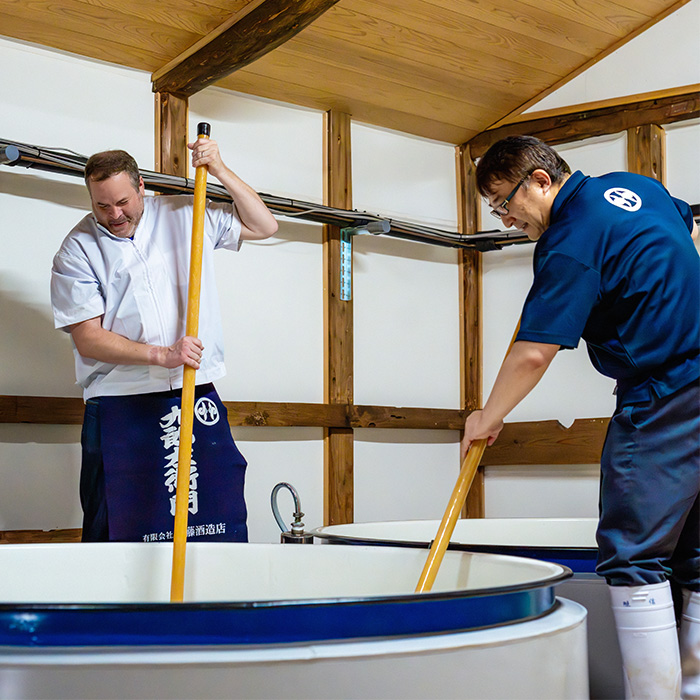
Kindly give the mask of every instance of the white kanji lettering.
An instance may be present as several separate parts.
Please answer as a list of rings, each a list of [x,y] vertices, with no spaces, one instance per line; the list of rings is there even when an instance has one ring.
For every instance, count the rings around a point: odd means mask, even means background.
[[[180,419],[180,408],[176,406],[173,406],[169,413],[164,416],[160,418],[160,426],[163,428],[169,428],[177,423],[179,427]]]
[[[177,406],[173,406],[169,412],[160,418],[160,426],[163,432],[160,438],[165,450],[171,450],[165,455],[164,476],[164,484],[170,494],[176,492],[177,482],[177,469],[179,461],[179,444],[181,411]],[[196,467],[196,462],[191,459],[190,466],[189,504],[188,510],[195,515],[198,511],[198,495],[197,490],[199,473]],[[174,517],[176,509],[176,496],[170,496],[170,514]],[[195,436],[191,435],[193,445],[195,441]]]
[[[160,439],[161,439],[163,443],[164,449],[169,449],[173,447],[179,447],[179,428],[175,427],[169,427],[164,429],[164,432]]]
[[[195,514],[198,512],[198,494],[196,490],[191,490],[189,494],[189,507],[188,509],[190,513]]]

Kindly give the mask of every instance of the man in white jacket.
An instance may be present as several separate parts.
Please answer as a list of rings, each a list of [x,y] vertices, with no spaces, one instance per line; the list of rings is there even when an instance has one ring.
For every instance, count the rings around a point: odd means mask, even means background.
[[[256,193],[223,163],[216,141],[202,138],[191,144],[193,167],[203,166],[224,185],[234,203],[208,203],[205,218],[199,338],[185,334],[193,201],[189,195],[146,197],[136,161],[125,151],[107,151],[93,155],[86,164],[85,177],[93,208],[67,236],[53,261],[51,292],[56,327],[72,334],[77,380],[83,388],[86,407],[82,438],[81,501],[84,510],[83,541],[172,540],[180,396],[184,364],[197,369],[188,538],[245,542],[247,535],[243,483],[246,463],[231,438],[225,409],[212,384],[225,374],[222,331],[213,268],[213,250],[220,248],[238,250],[242,241],[264,239],[276,233],[277,222]]]

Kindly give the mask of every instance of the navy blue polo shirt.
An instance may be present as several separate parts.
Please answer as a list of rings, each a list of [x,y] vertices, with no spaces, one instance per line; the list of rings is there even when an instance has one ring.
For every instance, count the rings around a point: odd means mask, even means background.
[[[582,337],[586,342],[591,360],[598,371],[617,380],[619,397],[631,403],[650,399],[650,392],[662,398],[700,377],[700,258],[689,234],[694,224],[689,204],[672,197],[657,180],[621,171],[594,178],[577,171],[565,182],[554,200],[549,225],[536,244],[534,255],[534,281],[526,300],[517,340],[556,344],[574,349]]]

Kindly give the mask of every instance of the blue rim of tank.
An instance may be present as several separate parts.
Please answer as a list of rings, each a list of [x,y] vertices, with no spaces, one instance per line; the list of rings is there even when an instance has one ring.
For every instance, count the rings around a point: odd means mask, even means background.
[[[572,571],[563,566],[561,572],[542,581],[519,585],[467,591],[456,591],[388,596],[210,603],[112,603],[100,604],[52,603],[0,604],[0,647],[35,647],[202,646],[271,645],[398,637],[452,633],[495,627],[536,619],[553,611],[557,605],[553,586],[572,576]]]
[[[516,556],[539,560],[561,565],[571,569],[574,574],[583,573],[595,573],[598,553],[598,549],[593,547],[573,547],[522,545],[476,544],[456,542],[449,542],[448,549],[453,551],[474,552]],[[415,548],[429,548],[432,543],[424,541],[400,540],[393,540],[352,535],[329,534],[317,529],[310,532],[315,538],[322,539],[331,544],[402,547]]]

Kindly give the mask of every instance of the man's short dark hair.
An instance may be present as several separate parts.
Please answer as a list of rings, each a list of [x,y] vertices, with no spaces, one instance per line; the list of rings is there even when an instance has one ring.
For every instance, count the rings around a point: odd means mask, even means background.
[[[536,137],[520,135],[507,137],[492,145],[479,161],[476,170],[476,182],[479,193],[486,197],[491,193],[493,182],[502,180],[517,182],[537,169],[546,170],[555,185],[571,172],[570,167],[555,150]]]
[[[134,188],[138,190],[140,182],[140,175],[138,166],[134,158],[128,152],[121,150],[109,150],[94,154],[89,158],[86,164],[84,173],[85,181],[88,186],[90,181],[100,182],[122,172],[126,172]]]

